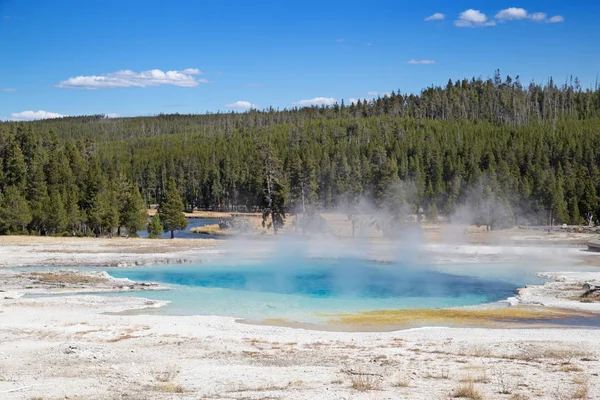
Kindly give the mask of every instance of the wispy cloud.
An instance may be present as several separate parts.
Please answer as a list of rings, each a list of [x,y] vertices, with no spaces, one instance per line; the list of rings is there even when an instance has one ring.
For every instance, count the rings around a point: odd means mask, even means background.
[[[498,12],[495,17],[497,20],[501,22],[517,20],[531,20],[535,22],[544,23],[555,23],[564,22],[564,18],[562,16],[558,15],[548,19],[546,12],[538,12],[530,13],[526,10],[522,8],[511,7],[511,8],[504,9]]]
[[[4,89],[0,89],[0,92],[9,93],[15,92],[18,90],[14,88],[2,88]]]
[[[70,78],[57,84],[56,87],[65,88],[93,90],[104,88],[145,87],[165,85],[170,85],[182,87],[195,87],[200,84],[209,82],[205,79],[198,79],[195,77],[202,74],[200,70],[193,68],[182,70],[165,71],[157,69],[139,72],[135,72],[130,70],[124,70],[103,75],[79,76]]]
[[[27,121],[44,119],[61,118],[67,116],[57,113],[44,111],[44,110],[35,111],[29,110],[30,111],[25,111],[17,113],[12,113],[9,118],[9,120],[18,121]]]
[[[388,96],[392,93],[388,92],[385,92],[381,93],[377,91],[370,91],[366,93],[368,94],[367,95],[371,97],[383,97]]]
[[[120,116],[119,114],[115,113],[109,113],[105,114],[105,117],[108,118],[119,118]]]
[[[458,19],[453,22],[458,27],[479,27],[494,26],[496,25],[495,21],[489,21],[487,16],[483,13],[478,10],[468,9],[460,14]]]
[[[316,98],[305,100],[300,100],[296,102],[293,102],[292,105],[303,107],[308,106],[328,106],[333,105],[338,102],[335,98],[317,97]]]
[[[425,18],[425,21],[429,21],[444,20],[446,16],[444,15],[446,14],[441,13],[437,12],[439,13],[434,13],[434,14]]]
[[[408,64],[417,65],[429,65],[437,63],[433,60],[424,59],[422,60],[413,60],[415,59],[408,61]]]
[[[533,21],[538,22],[543,22],[547,20],[547,14],[542,12],[536,12],[532,14],[531,13],[530,17]]]
[[[563,16],[557,15],[552,17],[547,21],[550,23],[559,23],[564,22],[564,18]]]
[[[336,42],[338,43],[342,43],[346,40],[344,38],[340,38],[335,40],[337,41]]]
[[[236,102],[229,104],[228,103],[225,107],[227,108],[241,110],[255,109],[259,107],[258,106],[248,101],[236,101]]]
[[[368,47],[372,46],[372,43],[371,42],[367,42],[366,41],[365,46]]]

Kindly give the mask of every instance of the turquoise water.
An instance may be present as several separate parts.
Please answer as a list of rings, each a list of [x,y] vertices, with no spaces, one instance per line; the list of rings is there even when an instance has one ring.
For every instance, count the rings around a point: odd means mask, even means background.
[[[513,295],[516,288],[528,283],[539,283],[539,278],[521,273],[514,273],[515,269],[503,269],[511,272],[503,274],[489,273],[490,277],[483,277],[486,265],[479,264],[477,273],[448,273],[432,265],[409,266],[401,263],[384,264],[358,259],[309,259],[300,258],[260,260],[242,263],[219,260],[195,265],[177,265],[112,269],[107,272],[115,278],[127,278],[138,281],[152,281],[162,283],[174,289],[168,291],[144,292],[139,295],[151,299],[172,301],[161,312],[178,315],[212,315],[229,316],[258,321],[268,318],[281,318],[305,322],[318,322],[326,318],[320,314],[329,314],[388,309],[456,307],[489,303],[505,299]],[[496,264],[494,271],[499,271]]]

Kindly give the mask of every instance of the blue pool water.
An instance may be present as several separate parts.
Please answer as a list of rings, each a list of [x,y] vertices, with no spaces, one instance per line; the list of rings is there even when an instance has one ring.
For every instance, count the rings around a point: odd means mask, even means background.
[[[219,236],[204,234],[195,233],[190,231],[192,228],[219,223],[219,219],[192,218],[187,218],[188,224],[185,230],[175,231],[175,239],[203,239],[210,238],[214,239],[219,238],[223,238],[223,236]],[[145,230],[138,231],[138,235],[143,238],[148,237],[147,229],[143,229]],[[165,232],[160,236],[166,239],[170,238],[170,232]]]
[[[142,297],[172,302],[160,312],[179,315],[216,315],[237,317],[256,321],[268,318],[283,318],[295,321],[318,322],[326,318],[321,314],[330,314],[387,309],[456,307],[494,302],[508,298],[514,294],[515,289],[529,283],[538,283],[539,279],[532,275],[510,273],[506,274],[485,274],[486,265],[481,263],[477,273],[449,273],[434,266],[408,266],[401,263],[384,264],[360,259],[300,259],[283,260],[277,259],[246,262],[228,262],[221,260],[195,265],[142,267],[108,270],[109,274],[117,278],[127,278],[138,281],[153,281],[165,284],[173,289],[168,291],[143,292]]]

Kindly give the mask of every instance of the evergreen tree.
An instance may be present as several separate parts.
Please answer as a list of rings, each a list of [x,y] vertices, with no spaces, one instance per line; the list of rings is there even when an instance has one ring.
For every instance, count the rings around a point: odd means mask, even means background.
[[[63,204],[62,198],[58,192],[54,189],[44,202],[42,210],[44,215],[43,230],[46,234],[59,234],[64,233],[67,229],[69,220]]]
[[[91,206],[88,212],[88,224],[96,236],[106,234],[112,237],[113,229],[117,227],[119,222],[119,217],[115,193],[105,183],[103,186],[93,199]]]
[[[26,164],[21,150],[17,143],[14,139],[9,142],[4,159],[4,185],[9,186],[14,186],[20,189],[22,189],[25,183],[26,175]]]
[[[73,183],[65,194],[64,199],[64,206],[67,218],[67,229],[70,231],[71,235],[76,235],[78,231],[80,234],[83,230],[82,223],[84,219],[83,214],[84,212],[80,209],[78,204],[79,200],[79,191],[77,187]]]
[[[5,233],[22,233],[26,232],[26,227],[32,219],[31,214],[26,199],[21,194],[19,189],[15,186],[9,186],[5,191],[0,207],[0,232]]]
[[[43,153],[40,151],[36,151],[31,161],[30,166],[27,172],[26,195],[32,216],[32,220],[29,225],[31,230],[41,233],[43,232],[45,215],[44,206],[45,203],[49,202],[47,185],[43,169]]]
[[[138,236],[137,231],[141,230],[148,221],[147,208],[136,185],[129,183],[125,186],[125,192],[121,201],[121,206],[119,212],[119,226],[124,226],[127,230],[129,236],[136,237]]]
[[[148,226],[148,230],[149,238],[153,239],[160,238],[162,233],[163,233],[164,228],[160,220],[160,215],[157,213],[151,220]]]
[[[164,227],[164,232],[171,232],[171,239],[174,239],[174,230],[184,230],[187,226],[187,221],[183,213],[184,209],[184,206],[182,201],[174,179],[170,178],[168,181],[166,190],[159,208],[160,219]]]

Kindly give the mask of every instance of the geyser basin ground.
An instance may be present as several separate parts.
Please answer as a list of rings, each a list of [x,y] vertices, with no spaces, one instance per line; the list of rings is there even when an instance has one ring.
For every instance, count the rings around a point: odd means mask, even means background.
[[[334,315],[380,310],[433,309],[476,305],[496,302],[513,296],[517,287],[542,281],[532,273],[516,272],[516,267],[480,264],[477,269],[453,266],[450,273],[434,265],[411,266],[400,263],[381,263],[360,259],[314,259],[310,258],[274,259],[247,262],[215,260],[201,264],[127,268],[107,271],[114,277],[131,279],[137,281],[156,281],[170,286],[173,291],[145,292],[141,296],[157,300],[169,300],[169,304],[158,312],[174,315],[212,315],[238,317],[250,321],[279,320],[313,323],[327,322]]]

